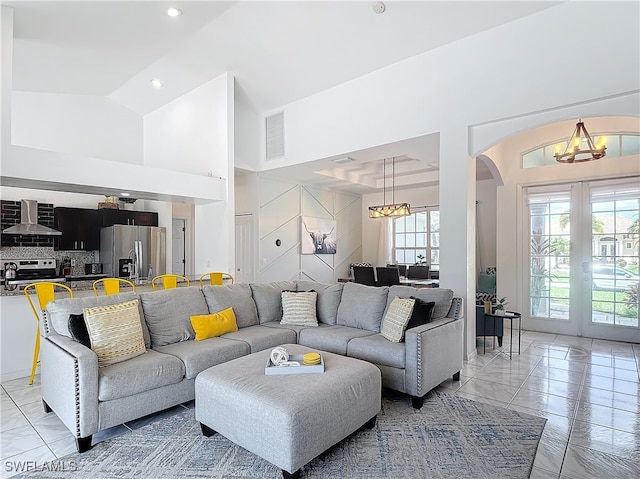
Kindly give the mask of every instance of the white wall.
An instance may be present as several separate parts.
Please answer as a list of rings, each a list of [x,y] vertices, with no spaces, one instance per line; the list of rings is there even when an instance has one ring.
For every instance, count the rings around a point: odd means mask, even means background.
[[[256,215],[259,213],[259,205],[260,207],[259,195],[260,181],[258,173],[241,171],[235,173],[235,205],[236,213],[240,214],[249,213]]]
[[[285,159],[262,162],[262,168],[269,169],[331,156],[452,128],[459,128],[503,118],[519,117],[525,114],[636,90],[640,81],[640,48],[638,44],[638,5],[631,2],[569,2],[408,59],[299,101],[285,106]],[[620,61],[607,61],[607,75],[583,75],[577,83],[573,77],[554,75],[556,69],[565,64],[569,55],[573,65],[589,65],[597,58],[612,58]],[[575,38],[581,38],[581,48],[575,49]],[[503,130],[503,138],[510,136],[514,130]],[[584,35],[584,31],[597,31],[599,35]],[[551,72],[542,76],[530,72]]]
[[[142,164],[142,130],[143,124],[141,116],[105,97],[14,91],[12,113],[12,143],[16,145],[64,153],[71,153],[125,163]]]
[[[484,271],[488,267],[496,267],[496,230],[498,224],[496,214],[497,185],[495,180],[485,180],[476,182],[476,198],[477,202],[476,209],[477,216],[476,217],[477,240],[478,244],[476,245],[478,257],[477,256],[476,261],[480,271]],[[500,228],[502,232],[502,225],[500,222]]]
[[[260,158],[264,156],[264,151],[262,137],[261,133],[264,129],[265,119],[255,108],[240,86],[236,81],[235,88],[235,122],[234,126],[235,136],[235,154],[234,163],[236,168],[241,168],[256,171],[260,165]]]
[[[26,385],[30,374],[34,350],[37,327],[37,322],[24,295],[0,297],[1,332],[0,339],[0,381],[6,381],[24,376]]]
[[[0,104],[1,108],[0,119],[0,152],[4,152],[4,149],[11,143],[11,109],[12,87],[13,38],[13,8],[2,5],[0,8],[0,46],[1,50],[0,59],[1,72],[0,79]]]
[[[104,201],[105,197],[101,195],[89,195],[72,193],[41,190],[24,188],[17,188],[0,186],[0,196],[1,200],[19,201],[23,199],[34,200],[43,203],[49,203],[55,206],[59,206],[96,209],[99,202]]]
[[[223,74],[188,93],[144,116],[144,165],[202,175],[207,175],[210,170],[213,176],[227,178],[228,158],[228,147],[227,138],[229,130],[227,97],[230,93],[228,87],[229,75]]]
[[[194,239],[193,272],[197,275],[210,271],[234,271],[234,265],[234,172],[233,168],[234,146],[234,78],[225,73],[177,99],[144,116],[144,165],[201,175],[211,175],[226,179],[225,201],[195,206],[193,230]]]

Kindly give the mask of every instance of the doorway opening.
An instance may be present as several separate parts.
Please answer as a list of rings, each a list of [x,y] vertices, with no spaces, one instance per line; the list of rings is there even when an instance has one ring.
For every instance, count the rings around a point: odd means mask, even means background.
[[[174,274],[185,275],[186,271],[186,260],[185,256],[186,244],[186,227],[184,219],[172,218],[172,273]]]

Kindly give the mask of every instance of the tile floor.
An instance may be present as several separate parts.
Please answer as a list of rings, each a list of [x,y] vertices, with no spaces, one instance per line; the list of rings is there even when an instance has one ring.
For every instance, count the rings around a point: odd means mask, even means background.
[[[440,390],[463,397],[548,418],[538,449],[531,477],[537,479],[558,478],[567,479],[596,478],[640,478],[640,344],[634,344],[530,332],[522,332],[522,355],[514,355],[511,361],[507,355],[489,349],[482,355],[482,338],[479,338],[478,358],[465,363],[460,382],[447,381],[439,386]],[[18,467],[30,467],[75,452],[74,439],[55,415],[43,413],[38,377],[31,387],[26,378],[3,383],[0,392],[1,403],[0,448],[0,479],[16,475]],[[94,436],[95,440],[102,440],[142,426],[185,407],[194,407],[193,402],[104,431]],[[505,350],[510,345],[505,337]]]

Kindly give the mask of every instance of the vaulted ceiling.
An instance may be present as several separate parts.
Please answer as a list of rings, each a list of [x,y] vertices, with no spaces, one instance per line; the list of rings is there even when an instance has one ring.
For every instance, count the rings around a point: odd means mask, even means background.
[[[232,72],[237,86],[259,112],[264,113],[396,62],[531,14],[559,3],[542,1],[387,1],[385,13],[375,13],[373,2],[363,1],[319,2],[307,1],[292,2],[144,1],[107,2],[10,1],[0,3],[14,8],[14,51],[13,90],[107,97],[143,115],[182,95],[225,72]],[[304,179],[340,188],[340,176],[362,176],[362,192],[381,187],[382,157],[401,156],[396,166],[409,177],[432,181],[438,170],[438,143],[437,136],[413,140],[402,148],[386,148],[350,153],[357,161],[350,165],[324,162],[289,171]],[[171,18],[164,13],[169,5],[182,9],[182,15]],[[160,79],[164,86],[158,90],[149,83],[152,78]]]

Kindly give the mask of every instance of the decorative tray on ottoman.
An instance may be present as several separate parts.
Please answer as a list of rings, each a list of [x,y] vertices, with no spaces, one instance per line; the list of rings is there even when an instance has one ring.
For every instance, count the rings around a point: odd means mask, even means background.
[[[301,374],[310,373],[324,373],[324,361],[322,355],[320,355],[320,364],[308,365],[303,364],[303,354],[295,354],[289,356],[289,362],[294,361],[299,363],[299,366],[291,365],[287,365],[275,366],[271,360],[271,358],[268,359],[265,369],[265,375],[271,375]]]

